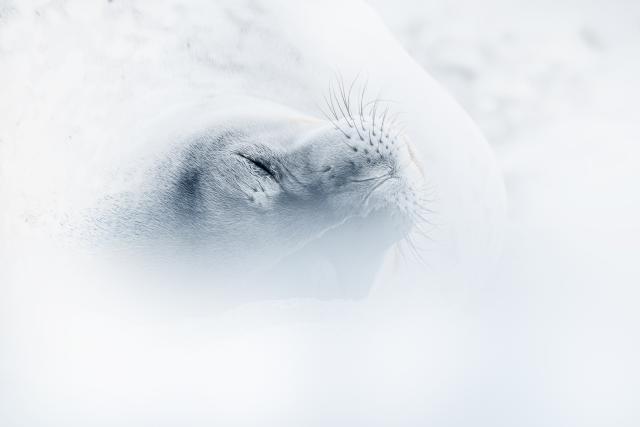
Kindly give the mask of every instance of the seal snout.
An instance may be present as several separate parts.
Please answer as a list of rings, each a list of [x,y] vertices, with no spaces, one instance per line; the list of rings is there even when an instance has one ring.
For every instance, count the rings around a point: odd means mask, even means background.
[[[310,183],[309,188],[322,188],[329,196],[321,199],[327,203],[327,207],[339,217],[345,218],[356,217],[369,217],[374,214],[380,218],[387,218],[386,224],[391,228],[402,231],[401,235],[407,232],[416,222],[418,212],[423,203],[424,181],[423,174],[415,159],[409,139],[390,121],[383,115],[363,115],[353,120],[346,118],[335,121],[326,122],[314,131],[307,134],[302,143],[302,149],[309,174],[316,177],[314,181],[317,185]],[[383,224],[378,219],[376,224]]]
[[[336,136],[349,147],[345,155],[344,162],[356,163],[350,181],[361,186],[365,191],[363,199],[364,207],[367,212],[382,208],[393,208],[405,213],[409,212],[423,186],[422,172],[414,159],[410,142],[406,136],[392,124],[385,123],[384,116],[380,117],[374,116],[350,123],[346,120],[336,125],[349,129],[343,133],[338,130]]]
[[[334,86],[330,86],[328,96],[325,96],[325,117],[328,121],[327,127],[330,131],[329,145],[335,151],[342,153],[340,158],[328,156],[330,161],[335,163],[334,170],[342,172],[341,176],[335,173],[333,175],[338,183],[352,186],[356,194],[353,200],[359,200],[358,215],[366,215],[375,210],[383,209],[391,211],[395,216],[415,218],[414,213],[424,199],[424,176],[416,160],[409,140],[403,133],[403,125],[399,120],[399,114],[394,113],[391,107],[391,102],[377,98],[370,101],[366,99],[368,82],[360,84],[357,77],[348,87],[340,77]]]

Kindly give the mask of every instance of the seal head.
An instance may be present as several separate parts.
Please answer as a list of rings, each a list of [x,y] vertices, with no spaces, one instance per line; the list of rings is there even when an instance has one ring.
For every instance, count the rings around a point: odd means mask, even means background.
[[[245,98],[226,102],[227,108],[207,120],[208,127],[175,144],[164,161],[153,172],[145,190],[121,195],[100,216],[100,224],[106,224],[102,236],[138,248],[175,248],[199,259],[224,276],[277,273],[279,288],[284,280],[292,285],[301,279],[294,265],[318,270],[317,281],[344,282],[343,289],[356,286],[358,295],[364,294],[384,252],[392,243],[405,237],[420,216],[424,187],[423,176],[407,139],[399,132],[388,111],[373,102],[370,107],[354,107],[350,98],[329,105],[330,120],[321,120],[263,101]]]

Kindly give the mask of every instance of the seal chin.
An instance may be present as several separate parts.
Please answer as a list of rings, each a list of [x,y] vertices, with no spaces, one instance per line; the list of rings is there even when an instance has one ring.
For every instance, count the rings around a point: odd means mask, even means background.
[[[354,217],[335,227],[325,231],[322,235],[308,242],[305,246],[285,257],[271,269],[267,270],[264,275],[272,286],[269,292],[272,297],[311,297],[325,299],[339,298],[344,299],[359,299],[367,296],[378,272],[384,256],[393,244],[406,237],[410,229],[408,221],[398,221],[394,212],[387,210],[376,210],[363,217]]]

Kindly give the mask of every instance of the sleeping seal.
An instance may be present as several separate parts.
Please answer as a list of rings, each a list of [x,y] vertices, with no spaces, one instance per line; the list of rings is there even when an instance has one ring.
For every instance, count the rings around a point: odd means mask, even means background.
[[[473,124],[448,95],[406,54],[371,10],[359,1],[299,2],[283,1],[175,1],[89,2],[73,0],[38,5],[7,2],[1,31],[2,131],[2,169],[9,183],[4,195],[10,203],[8,230],[59,229],[82,240],[132,248],[142,253],[188,254],[218,273],[253,277],[246,282],[251,289],[257,277],[273,277],[278,289],[255,285],[263,296],[313,296],[338,297],[366,295],[381,265],[387,265],[386,283],[411,280],[421,285],[431,279],[477,279],[483,275],[497,252],[504,206],[502,182],[490,150]],[[399,267],[387,249],[404,240],[418,256],[408,256]],[[399,112],[402,123],[391,120]]]
[[[325,119],[310,117],[277,104],[254,98],[217,96],[208,103],[206,113],[190,124],[188,134],[168,134],[167,150],[135,165],[144,171],[141,180],[129,190],[113,194],[99,203],[100,208],[87,214],[89,222],[82,227],[92,242],[108,242],[120,248],[133,246],[147,255],[152,251],[185,261],[185,256],[217,277],[233,281],[233,286],[256,280],[252,273],[261,277],[260,294],[274,296],[285,291],[288,296],[325,295],[360,296],[365,294],[388,246],[406,236],[427,211],[423,176],[409,142],[398,130],[388,108],[382,109],[382,101],[364,101],[365,86],[355,97],[355,82],[347,89],[341,82],[327,101]],[[303,277],[310,269],[315,270],[315,278]]]

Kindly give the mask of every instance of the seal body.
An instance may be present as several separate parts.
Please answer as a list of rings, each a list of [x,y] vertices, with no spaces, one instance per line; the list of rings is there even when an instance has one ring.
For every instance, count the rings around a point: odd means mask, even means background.
[[[404,270],[420,281],[433,277],[480,277],[496,254],[504,205],[502,184],[489,148],[467,116],[433,80],[410,59],[373,13],[359,1],[337,3],[270,1],[181,2],[165,0],[150,6],[143,2],[106,2],[99,4],[72,1],[36,6],[8,2],[2,30],[3,89],[2,120],[3,172],[8,183],[4,196],[13,202],[7,214],[7,230],[66,228],[84,236],[111,235],[150,241],[175,238],[204,245],[212,259],[231,258],[255,248],[257,264],[273,266],[334,227],[387,208],[399,213],[402,203],[391,202],[391,194],[410,194],[420,182],[427,191],[426,232],[413,237],[412,244],[428,263],[406,259],[402,272],[395,269],[388,280],[402,280]],[[325,121],[320,112],[324,99],[340,85],[348,93],[354,82],[365,82],[371,100],[390,100],[394,111],[401,112],[408,149],[394,165],[401,167],[404,183],[379,189],[367,207],[355,202],[370,189],[364,183],[338,186],[339,179],[361,180],[374,178],[375,166],[367,166],[364,146],[356,153],[346,137],[361,138],[367,129],[349,126],[348,113]],[[291,170],[286,184],[272,182],[277,172],[265,166],[264,158]],[[383,234],[387,226],[376,226],[360,236]],[[251,149],[232,156],[228,148],[244,145]],[[283,204],[293,194],[298,202]],[[328,166],[341,173],[322,172]],[[307,179],[302,186],[293,177]]]

